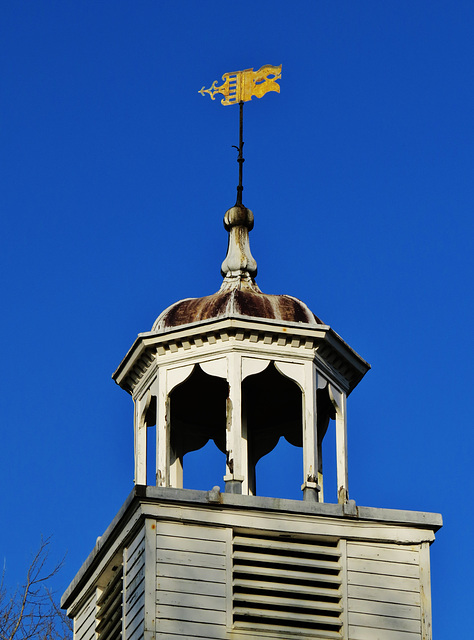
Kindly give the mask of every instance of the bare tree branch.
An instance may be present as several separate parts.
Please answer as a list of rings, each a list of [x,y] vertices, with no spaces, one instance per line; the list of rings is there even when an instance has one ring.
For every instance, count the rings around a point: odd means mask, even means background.
[[[38,549],[32,560],[28,569],[24,584],[9,595],[5,585],[5,568],[3,571],[0,586],[0,640],[70,640],[72,636],[72,623],[59,608],[54,598],[54,594],[49,587],[50,582],[63,566],[64,559],[48,571],[48,562],[50,538],[42,538]]]

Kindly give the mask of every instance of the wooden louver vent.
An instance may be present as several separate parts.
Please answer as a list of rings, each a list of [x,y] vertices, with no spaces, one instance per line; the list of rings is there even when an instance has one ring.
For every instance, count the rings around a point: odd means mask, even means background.
[[[123,567],[121,566],[116,569],[115,574],[104,589],[97,602],[98,610],[96,616],[98,623],[96,627],[97,636],[99,640],[120,640],[122,637],[122,602],[123,580]]]
[[[341,638],[342,625],[341,580],[341,569],[339,545],[337,541],[329,540],[286,539],[274,537],[259,537],[251,535],[235,534],[233,542],[233,621],[236,628],[267,632],[283,633],[294,636],[309,636],[313,638]]]

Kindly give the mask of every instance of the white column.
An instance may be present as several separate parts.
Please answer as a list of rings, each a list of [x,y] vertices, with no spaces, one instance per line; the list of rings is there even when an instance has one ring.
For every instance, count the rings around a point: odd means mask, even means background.
[[[242,359],[239,353],[228,353],[227,358],[227,378],[229,386],[229,394],[227,402],[226,447],[226,473],[224,477],[227,492],[248,495],[248,452],[246,426],[242,422],[242,400],[241,393]]]
[[[339,503],[345,503],[349,500],[348,487],[348,469],[347,446],[347,428],[346,405],[346,394],[340,391],[331,384],[328,386],[330,397],[336,411],[336,450],[337,472],[337,494]]]
[[[320,488],[317,482],[318,472],[317,417],[317,405],[316,398],[318,375],[315,365],[311,361],[305,364],[304,390],[303,397],[303,482],[302,487],[304,500],[311,501],[318,501]]]
[[[147,484],[146,468],[147,442],[147,430],[145,422],[146,404],[147,395],[146,394],[141,398],[135,400],[134,415],[134,435],[135,473],[134,480],[135,484],[143,485]]]
[[[156,435],[156,485],[162,487],[169,486],[170,477],[169,470],[170,459],[169,452],[170,445],[169,428],[169,419],[167,381],[167,373],[166,369],[160,368],[158,372],[157,414]]]

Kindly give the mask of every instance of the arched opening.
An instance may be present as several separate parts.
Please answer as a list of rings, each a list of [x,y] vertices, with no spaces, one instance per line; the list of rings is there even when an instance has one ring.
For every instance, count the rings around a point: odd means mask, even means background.
[[[243,415],[247,425],[249,469],[249,486],[252,493],[257,493],[256,466],[259,460],[275,449],[282,435],[291,445],[302,448],[302,391],[296,383],[277,371],[275,366],[272,362],[263,372],[249,376],[242,382],[242,397]],[[284,470],[284,460],[277,471],[269,472],[271,477],[266,476],[265,481],[267,488]],[[301,453],[300,456],[300,471],[297,486],[301,486]],[[258,471],[261,472],[261,464]]]
[[[259,495],[271,497],[296,500],[301,499],[302,465],[302,449],[289,443],[284,437],[280,437],[279,441],[274,449],[259,460],[256,466],[256,476],[258,484]]]
[[[336,436],[335,421],[331,418],[329,425],[322,443],[322,454],[319,459],[324,462],[324,485],[321,479],[320,484],[323,488],[323,495],[319,500],[328,503],[338,503],[337,486],[336,459]]]
[[[142,418],[144,428],[146,428],[146,458],[145,462],[146,482],[147,485],[156,485],[156,409],[157,405],[156,396],[149,394]]]
[[[327,385],[325,388],[317,390],[317,421],[318,443],[318,460],[319,464],[318,473],[318,483],[321,488],[321,492],[319,496],[319,501],[337,503],[336,458],[336,441],[334,419],[335,421],[335,411],[334,406],[330,398]]]
[[[155,424],[148,426],[147,424],[146,464],[146,484],[152,486],[156,485],[156,422],[155,420]]]
[[[223,479],[225,470],[226,458],[225,454],[219,450],[211,438],[203,447],[197,450],[186,453],[183,460],[183,487],[187,489],[209,490],[216,486],[220,487],[222,493],[225,489],[225,483]]]
[[[221,485],[225,471],[226,431],[226,404],[228,393],[228,385],[226,380],[205,373],[197,364],[191,375],[171,392],[169,397],[170,407],[170,445],[172,461],[176,461],[182,470],[184,456],[192,467],[184,473],[187,488],[211,489],[215,485]],[[210,445],[204,454],[190,457],[186,455],[203,449],[211,439],[217,448],[223,455],[219,456]],[[213,480],[207,475],[210,468],[214,468],[222,463],[222,468]],[[212,453],[209,459],[204,456]]]

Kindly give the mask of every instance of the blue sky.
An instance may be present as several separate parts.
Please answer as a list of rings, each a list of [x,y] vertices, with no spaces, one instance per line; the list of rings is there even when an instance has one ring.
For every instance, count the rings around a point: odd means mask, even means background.
[[[251,102],[245,109],[244,203],[256,214],[250,243],[259,268],[258,285],[266,293],[288,293],[300,298],[373,366],[348,401],[350,495],[360,505],[442,512],[445,524],[431,550],[434,637],[464,637],[465,619],[473,598],[465,545],[473,534],[471,453],[474,442],[472,411],[472,337],[474,88],[474,3],[461,1],[261,2],[39,1],[4,2],[0,8],[2,229],[0,255],[3,308],[1,316],[0,481],[0,551],[10,585],[20,580],[41,534],[54,536],[53,556],[69,555],[56,587],[64,590],[133,487],[133,402],[110,378],[139,331],[148,331],[161,310],[180,298],[205,295],[217,291],[227,241],[221,218],[234,201],[237,176],[238,110],[197,94],[225,72],[268,64],[283,65],[281,92]],[[270,470],[261,469],[262,492],[299,497],[299,478],[283,487],[276,471],[289,454],[279,450]],[[205,490],[222,478],[202,478]]]

